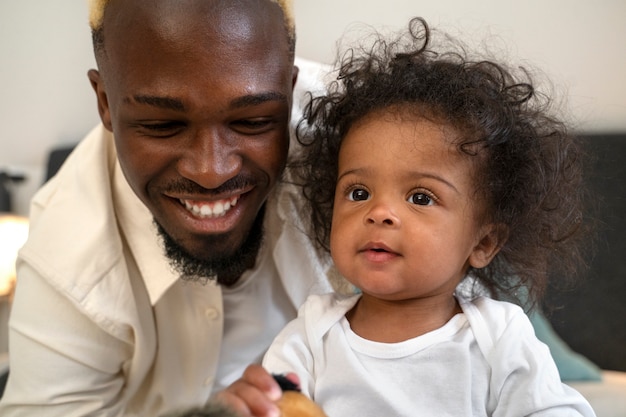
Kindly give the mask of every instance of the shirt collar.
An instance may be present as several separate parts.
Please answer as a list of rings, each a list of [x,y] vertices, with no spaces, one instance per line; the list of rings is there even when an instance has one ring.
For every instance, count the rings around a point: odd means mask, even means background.
[[[126,240],[141,274],[152,305],[156,304],[163,295],[179,278],[178,274],[172,269],[166,256],[151,213],[131,189],[124,175],[118,161],[114,170],[114,187],[117,192],[117,197],[114,203],[121,232]]]

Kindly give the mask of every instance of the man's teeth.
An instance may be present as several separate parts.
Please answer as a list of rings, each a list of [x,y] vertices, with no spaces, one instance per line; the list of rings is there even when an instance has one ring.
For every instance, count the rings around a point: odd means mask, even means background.
[[[225,215],[230,209],[236,205],[238,201],[238,197],[234,197],[229,200],[223,200],[216,202],[203,202],[199,204],[184,200],[179,200],[186,208],[189,211],[197,217],[205,218],[214,217],[220,217]]]

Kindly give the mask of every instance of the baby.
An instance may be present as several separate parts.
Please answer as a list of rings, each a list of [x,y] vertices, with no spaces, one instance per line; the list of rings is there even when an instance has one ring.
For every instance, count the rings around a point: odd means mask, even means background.
[[[576,140],[568,135],[564,124],[550,114],[546,97],[536,91],[526,72],[521,80],[503,65],[486,60],[470,60],[458,49],[448,52],[431,49],[431,32],[423,19],[413,19],[408,34],[392,41],[381,39],[370,49],[350,50],[340,63],[338,80],[326,94],[311,101],[300,129],[300,140],[308,147],[299,166],[318,244],[329,250],[339,272],[358,290],[356,294],[312,296],[270,347],[262,365],[270,372],[296,372],[304,393],[320,405],[329,417],[352,415],[381,416],[492,416],[594,416],[593,410],[581,395],[562,383],[548,348],[538,340],[524,311],[515,304],[495,299],[513,299],[522,288],[532,304],[540,299],[548,279],[557,267],[571,275],[581,265],[585,227],[583,220],[582,153]]]

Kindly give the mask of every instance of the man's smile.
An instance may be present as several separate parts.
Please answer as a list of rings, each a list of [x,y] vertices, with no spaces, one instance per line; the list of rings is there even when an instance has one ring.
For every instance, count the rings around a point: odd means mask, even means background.
[[[180,199],[179,200],[190,213],[196,217],[204,219],[205,218],[223,217],[230,209],[236,205],[241,195],[237,195],[230,198],[214,201],[199,201]]]

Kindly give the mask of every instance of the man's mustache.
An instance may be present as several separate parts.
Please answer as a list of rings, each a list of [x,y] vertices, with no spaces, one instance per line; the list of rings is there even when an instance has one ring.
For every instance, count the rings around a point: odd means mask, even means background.
[[[226,194],[255,186],[258,182],[257,179],[243,175],[239,175],[228,180],[219,186],[218,188],[210,189],[205,188],[193,181],[186,179],[175,180],[167,183],[164,187],[165,193],[207,195],[208,196]]]

